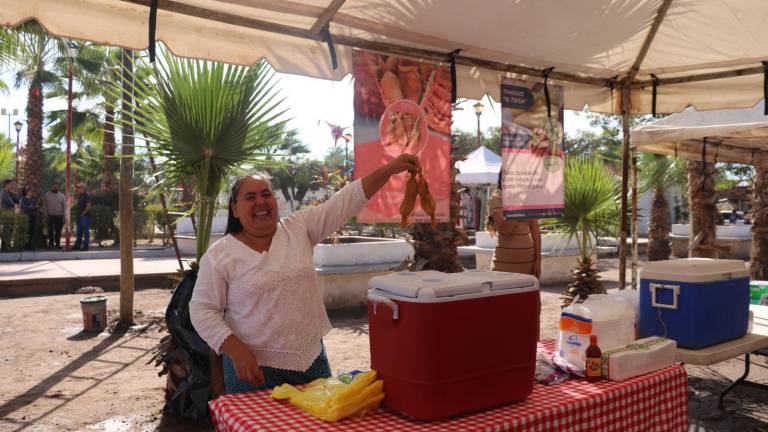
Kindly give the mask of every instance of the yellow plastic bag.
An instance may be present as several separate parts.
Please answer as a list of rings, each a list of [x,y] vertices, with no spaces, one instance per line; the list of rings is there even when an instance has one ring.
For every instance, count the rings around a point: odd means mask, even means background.
[[[313,380],[302,391],[289,384],[285,384],[274,388],[271,395],[274,399],[283,400],[289,400],[291,404],[320,419],[327,421],[334,422],[353,415],[362,415],[371,410],[378,408],[384,396],[382,380],[376,380],[376,371],[371,371],[354,376],[352,383],[347,384],[335,378]]]

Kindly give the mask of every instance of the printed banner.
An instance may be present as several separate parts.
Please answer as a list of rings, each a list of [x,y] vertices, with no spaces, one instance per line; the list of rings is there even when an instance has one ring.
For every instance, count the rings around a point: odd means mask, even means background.
[[[502,126],[502,200],[505,219],[536,219],[562,216],[564,208],[564,129],[563,125],[564,103],[562,86],[549,85],[551,112],[548,116],[544,87],[544,83],[514,80],[504,80],[501,86]]]
[[[355,161],[354,178],[361,178],[403,153],[417,154],[420,159],[425,177],[436,203],[436,218],[438,222],[448,222],[450,194],[451,87],[450,70],[446,67],[356,50],[354,54],[354,132],[355,138],[354,157]],[[405,183],[409,174],[404,172],[392,178],[369,202],[356,219],[363,223],[400,223],[399,208],[404,197]],[[430,222],[418,201],[408,222]]]

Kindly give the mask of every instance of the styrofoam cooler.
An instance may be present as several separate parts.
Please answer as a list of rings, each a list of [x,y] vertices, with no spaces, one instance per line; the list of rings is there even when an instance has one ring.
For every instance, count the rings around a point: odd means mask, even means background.
[[[642,268],[640,275],[640,307],[638,325],[638,337],[661,336],[675,340],[680,347],[692,349],[704,348],[744,336],[747,332],[749,311],[749,278],[745,263],[740,260],[720,260],[699,258],[649,262]]]
[[[450,274],[433,271],[395,273],[372,278],[369,283],[368,305],[371,366],[384,381],[384,405],[416,419],[431,420],[523,400],[531,393],[534,380],[540,303],[537,278],[527,275],[487,271],[470,271]]]

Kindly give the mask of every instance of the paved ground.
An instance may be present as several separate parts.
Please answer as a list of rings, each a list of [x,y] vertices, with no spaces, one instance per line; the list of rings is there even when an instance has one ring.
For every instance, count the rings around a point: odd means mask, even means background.
[[[161,414],[164,379],[157,376],[157,369],[147,363],[152,349],[165,332],[153,327],[150,331],[92,335],[81,332],[81,320],[78,294],[0,299],[0,431],[33,431],[37,432],[82,431],[128,432],[133,431],[210,431],[209,427],[166,417]],[[734,391],[727,401],[727,411],[716,410],[717,396],[729,381],[739,376],[742,370],[742,360],[734,359],[708,368],[687,366],[689,385],[690,431],[768,431],[768,391],[743,387]],[[333,370],[369,367],[369,358],[367,317],[361,309],[330,314],[335,328],[325,340]],[[135,301],[138,323],[151,324],[161,318],[170,296],[169,289],[137,290]],[[555,338],[562,286],[542,288],[541,336],[545,338]],[[113,263],[90,261],[74,270],[67,264],[67,272],[98,272],[118,268],[116,259]],[[768,384],[768,366],[761,356],[752,360],[752,379]],[[615,287],[617,276],[616,260],[602,260],[601,267],[608,286]],[[107,293],[110,315],[115,315],[119,300],[119,293]],[[12,268],[0,263],[0,276],[26,268],[29,272],[40,270],[33,267]],[[158,261],[150,265],[176,267],[172,259],[165,264]]]
[[[0,281],[22,280],[29,279],[51,279],[67,277],[81,278],[120,275],[120,259],[79,259],[62,261],[54,260],[7,262],[0,263]],[[135,275],[165,273],[175,273],[178,268],[178,261],[174,258],[164,257],[160,258],[134,258],[134,271]]]

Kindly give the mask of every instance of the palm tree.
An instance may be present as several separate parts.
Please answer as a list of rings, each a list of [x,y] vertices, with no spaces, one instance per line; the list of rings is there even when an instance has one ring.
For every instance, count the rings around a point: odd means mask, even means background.
[[[5,47],[0,54],[0,61],[12,65],[16,70],[15,77],[15,87],[19,88],[24,85],[28,86],[27,109],[27,145],[24,177],[27,184],[36,190],[41,190],[43,167],[43,90],[52,88],[59,79],[52,69],[55,62],[63,57],[66,47],[65,40],[48,35],[42,27],[34,21],[29,21],[14,29],[4,31],[0,33],[0,46]]]
[[[283,141],[272,150],[267,151],[271,153],[274,152],[274,158],[281,160],[287,165],[277,169],[269,170],[272,177],[273,186],[281,190],[284,196],[289,202],[291,206],[291,210],[295,210],[295,202],[302,200],[307,192],[312,188],[316,189],[317,185],[314,183],[312,175],[316,168],[316,163],[315,165],[297,158],[310,152],[309,147],[298,138],[298,132],[295,130],[288,130],[285,134]]]
[[[109,88],[120,83],[121,63],[121,56],[122,50],[118,48],[109,48],[84,44],[78,44],[78,54],[74,64],[74,73],[80,84],[80,88],[74,95],[75,101],[85,99],[98,102],[85,111],[95,114],[99,119],[101,125],[98,137],[94,134],[91,138],[101,140],[102,154],[101,187],[103,191],[117,192],[117,183],[115,179],[115,173],[119,167],[118,160],[115,156],[115,94]],[[66,83],[62,79],[57,86],[48,93],[48,97],[65,97],[67,93]],[[68,65],[60,62],[58,66],[60,76],[64,77],[67,73],[66,69]],[[77,129],[75,123],[78,117],[73,117],[73,134]]]
[[[617,182],[600,158],[571,158],[566,162],[564,194],[565,209],[562,217],[550,222],[554,230],[568,235],[568,241],[575,238],[579,246],[579,255],[576,268],[572,272],[570,281],[565,291],[564,307],[573,302],[583,302],[590,294],[605,293],[605,289],[600,281],[596,264],[592,257],[596,244],[596,240],[601,236],[616,235],[618,228],[620,191]]]
[[[208,247],[217,196],[230,173],[239,166],[264,167],[276,166],[275,161],[264,160],[264,149],[281,144],[284,128],[282,100],[277,97],[275,74],[263,60],[251,68],[204,61],[176,58],[164,51],[155,64],[154,85],[142,80],[135,80],[133,110],[135,130],[152,143],[153,150],[162,162],[163,187],[173,188],[185,179],[193,178],[196,186],[197,242],[197,260],[201,258]]]
[[[717,215],[715,181],[716,171],[714,163],[696,161],[687,161],[688,175],[689,205],[691,227],[689,235],[689,257],[718,258],[718,249],[715,245],[716,233],[716,219]]]
[[[768,169],[763,165],[756,165],[753,187],[752,210],[752,244],[751,255],[750,272],[752,280],[768,280]]]
[[[653,189],[654,195],[652,202],[651,214],[648,234],[649,238],[648,251],[648,261],[668,260],[671,253],[671,247],[669,236],[671,224],[669,214],[669,206],[665,195],[666,189],[675,184],[673,165],[675,164],[675,159],[650,153],[643,153],[640,158],[638,169],[640,176],[640,191],[644,192]]]
[[[310,190],[318,190],[319,184],[315,181],[314,174],[320,167],[320,162],[313,160],[290,160],[288,167],[283,168],[272,171],[273,177],[273,185],[281,190],[284,196],[290,201],[292,211],[296,209],[296,205],[299,204]]]

